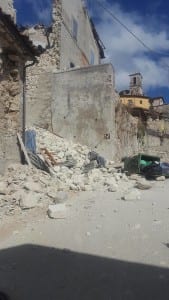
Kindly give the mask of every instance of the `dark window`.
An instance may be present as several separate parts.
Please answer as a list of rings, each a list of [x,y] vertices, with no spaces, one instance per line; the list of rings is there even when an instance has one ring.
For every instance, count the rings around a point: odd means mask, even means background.
[[[140,104],[144,103],[142,102],[144,101],[140,100]]]
[[[136,85],[136,77],[134,77],[133,80],[133,84]]]
[[[74,17],[72,20],[72,34],[74,39],[77,40],[78,30],[78,23],[76,19]]]
[[[72,62],[70,62],[70,68],[74,68],[75,66],[76,65]]]

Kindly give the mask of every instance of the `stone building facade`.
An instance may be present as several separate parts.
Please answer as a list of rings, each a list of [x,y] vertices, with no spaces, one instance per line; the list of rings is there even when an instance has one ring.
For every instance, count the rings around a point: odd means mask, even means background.
[[[22,132],[23,126],[23,93],[24,71],[25,66],[26,62],[34,60],[35,55],[38,53],[32,44],[27,38],[22,36],[18,30],[11,17],[7,15],[0,11],[0,101],[0,170],[1,174],[4,170],[6,165],[10,162],[17,161],[20,159],[19,150],[17,143],[17,132]]]
[[[82,0],[74,0],[70,1],[64,0],[53,0],[52,19],[52,26],[48,28],[41,26],[37,26],[25,30],[25,34],[27,34],[36,46],[41,45],[45,50],[39,59],[38,63],[28,70],[27,83],[27,122],[28,126],[33,124],[30,122],[31,114],[28,112],[32,111],[32,107],[36,106],[36,98],[39,97],[39,89],[43,75],[46,71],[51,72],[58,70],[68,70],[74,67],[80,68],[91,64],[94,65],[100,64],[100,60],[104,57],[104,50],[93,23],[90,19]],[[48,90],[49,82],[41,97],[46,99],[47,104],[49,95],[46,91]]]
[[[35,45],[40,45],[44,48],[46,48],[46,55],[42,56],[39,63],[40,66],[51,66],[63,70],[69,69],[73,67],[82,67],[86,65],[95,65],[100,64],[100,60],[104,57],[104,47],[97,33],[93,23],[88,14],[88,12],[82,0],[73,0],[69,1],[65,0],[53,0],[52,15],[52,24],[50,28],[46,28],[42,26],[36,26],[25,31],[29,36]],[[44,57],[49,58],[45,61]]]
[[[104,57],[104,53],[101,49],[101,43],[97,34],[95,31],[94,25],[90,19],[86,8],[85,7],[84,2],[77,0],[68,1],[66,0],[62,0],[62,15],[61,38],[60,45],[61,49],[60,62],[60,69],[68,69],[74,66],[82,67],[86,65],[95,65],[100,64],[100,59]]]
[[[162,97],[154,97],[156,98],[152,98],[151,101],[152,106],[155,107],[161,106],[166,104],[164,98]]]
[[[76,69],[71,69],[68,71],[45,72],[41,74],[40,79],[39,91],[35,96],[34,106],[29,108],[29,123],[39,127],[47,128],[56,134],[74,142],[89,146],[93,150],[97,151],[106,157],[112,158],[115,154],[115,104],[118,98],[118,96],[115,91],[114,71],[112,65],[106,64],[101,64],[96,66],[92,66]]]

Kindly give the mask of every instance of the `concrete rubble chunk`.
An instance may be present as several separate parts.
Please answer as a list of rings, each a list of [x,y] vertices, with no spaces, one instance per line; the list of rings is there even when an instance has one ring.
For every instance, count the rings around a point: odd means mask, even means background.
[[[165,176],[159,176],[161,177],[157,177],[156,180],[157,181],[165,181]]]
[[[0,194],[2,195],[6,195],[7,193],[7,184],[4,182],[0,182]]]
[[[33,192],[29,192],[28,194],[24,194],[24,192],[21,196],[20,203],[21,210],[22,209],[24,210],[33,208],[38,207],[39,202],[41,197],[41,195]]]
[[[129,192],[123,196],[122,195],[122,200],[129,201],[133,201],[140,200],[141,196],[140,192],[136,189],[133,189],[133,190]]]
[[[112,187],[113,186],[117,188],[118,185],[117,184],[116,180],[112,175],[111,177],[107,177],[104,182],[104,185],[110,187],[111,186]]]
[[[33,191],[37,193],[40,193],[41,191],[41,185],[39,183],[31,181],[27,181],[26,183],[25,181],[24,188],[29,191]]]
[[[117,186],[116,186],[112,184],[112,185],[109,186],[108,191],[111,192],[116,192],[117,190]]]
[[[152,184],[146,180],[145,179],[141,179],[137,181],[135,187],[141,190],[147,190],[152,188]]]
[[[59,191],[61,192],[57,192],[55,196],[54,201],[56,203],[65,203],[68,199],[68,194],[65,192]]]
[[[141,176],[137,174],[133,174],[128,177],[130,180],[136,180],[134,181],[140,180]]]
[[[118,162],[120,163],[113,163],[113,167],[117,169],[123,168],[124,167],[124,163],[122,162]]]
[[[54,219],[62,219],[66,218],[66,206],[63,202],[62,204],[50,205],[49,205],[47,213],[48,213],[49,218]]]

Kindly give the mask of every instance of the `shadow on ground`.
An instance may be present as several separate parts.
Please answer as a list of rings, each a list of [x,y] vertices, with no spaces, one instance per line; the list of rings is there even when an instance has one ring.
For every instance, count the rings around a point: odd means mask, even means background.
[[[9,294],[11,300],[132,300],[160,300],[169,300],[169,269],[167,269],[116,260],[77,253],[64,250],[60,250],[53,248],[29,245],[24,245],[19,247],[7,249],[0,251],[0,290]]]

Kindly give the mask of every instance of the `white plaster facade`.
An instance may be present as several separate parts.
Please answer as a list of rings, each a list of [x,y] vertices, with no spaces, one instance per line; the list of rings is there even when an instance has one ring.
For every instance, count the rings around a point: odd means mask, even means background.
[[[46,56],[51,59],[44,59],[44,55],[41,57],[39,65],[46,67],[50,67],[61,70],[65,70],[69,69],[73,67],[83,67],[87,65],[96,65],[100,64],[100,60],[104,57],[104,52],[100,41],[95,29],[95,35],[93,31],[93,23],[91,23],[87,10],[84,5],[82,0],[53,0],[52,24],[50,33],[48,37],[50,43],[49,47],[46,51]],[[47,38],[45,34],[45,28],[42,26],[35,26],[34,28],[30,28],[25,31],[36,46],[40,45],[45,49],[47,45]]]
[[[67,69],[74,65],[79,67],[91,64],[95,65],[100,64],[100,55],[98,46],[93,34],[92,27],[89,17],[88,13],[81,0],[73,0],[69,1],[65,0],[62,0],[62,17],[61,38],[61,42],[60,69]]]

